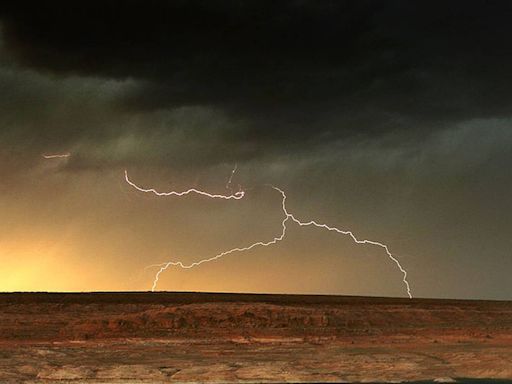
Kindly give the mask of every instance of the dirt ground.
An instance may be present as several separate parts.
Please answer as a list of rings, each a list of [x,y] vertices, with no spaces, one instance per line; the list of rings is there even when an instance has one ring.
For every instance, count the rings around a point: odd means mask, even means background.
[[[94,293],[72,294],[17,293],[0,295],[0,383],[82,383],[241,382],[390,382],[428,380],[447,381],[459,378],[512,379],[512,302],[420,299],[401,299],[333,296],[167,293]]]

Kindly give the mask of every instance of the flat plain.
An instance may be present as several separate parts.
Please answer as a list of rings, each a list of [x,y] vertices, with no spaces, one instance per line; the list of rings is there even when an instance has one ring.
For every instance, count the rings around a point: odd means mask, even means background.
[[[0,383],[150,383],[183,382],[391,382],[427,380],[448,381],[458,378],[512,379],[512,301],[495,301],[420,299],[303,295],[223,294],[219,293],[126,292],[121,293],[0,293]]]

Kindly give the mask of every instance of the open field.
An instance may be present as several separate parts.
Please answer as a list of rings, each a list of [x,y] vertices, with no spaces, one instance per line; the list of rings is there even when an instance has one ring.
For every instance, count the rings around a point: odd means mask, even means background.
[[[465,377],[476,378],[512,379],[512,302],[381,298],[330,296],[173,293],[94,293],[72,294],[16,293],[0,295],[0,383],[30,382],[47,383],[81,382],[100,383],[148,383],[194,381],[246,382],[299,381],[414,381]]]

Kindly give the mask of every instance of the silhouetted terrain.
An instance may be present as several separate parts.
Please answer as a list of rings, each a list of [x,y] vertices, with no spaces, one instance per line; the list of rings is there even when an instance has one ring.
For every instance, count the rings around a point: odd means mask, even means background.
[[[0,295],[0,382],[111,382],[226,381],[415,381],[463,377],[501,379],[512,379],[512,302],[327,296],[182,293],[82,293],[76,294],[14,293]]]

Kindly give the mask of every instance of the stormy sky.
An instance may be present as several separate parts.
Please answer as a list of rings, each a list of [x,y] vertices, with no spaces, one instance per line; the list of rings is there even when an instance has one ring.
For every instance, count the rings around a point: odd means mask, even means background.
[[[259,1],[4,1],[0,8],[0,290],[90,291],[95,290],[149,290],[156,270],[145,266],[170,260],[196,261],[234,247],[272,239],[281,229],[280,197],[268,184],[278,185],[288,193],[288,208],[298,217],[352,230],[359,237],[385,242],[407,270],[414,296],[433,297],[512,299],[512,71],[512,3],[504,1]],[[191,270],[170,269],[161,275],[158,288],[168,290],[314,293],[390,296],[405,296],[401,273],[379,247],[353,245],[349,237],[291,225],[287,236],[280,244],[233,255]],[[226,194],[226,181],[237,163],[233,184],[248,191],[241,201],[213,200],[198,196],[160,198],[135,191],[122,179],[125,168],[139,185],[163,190],[196,188]],[[42,154],[71,152],[66,159],[43,159]]]

